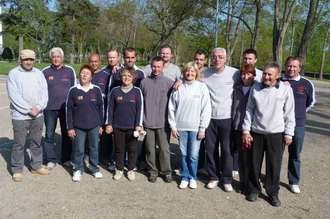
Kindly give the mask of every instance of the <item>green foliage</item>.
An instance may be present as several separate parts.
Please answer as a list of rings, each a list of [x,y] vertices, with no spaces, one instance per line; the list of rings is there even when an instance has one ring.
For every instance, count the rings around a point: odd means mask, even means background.
[[[36,51],[38,59],[42,62],[48,60],[48,52],[53,46],[58,46],[64,49],[66,56],[65,60],[69,61],[69,54],[72,61],[86,62],[88,54],[92,52],[98,52],[104,56],[109,48],[117,47],[121,52],[123,48],[128,46],[137,48],[140,65],[148,63],[148,59],[155,54],[161,44],[168,43],[174,48],[177,63],[181,64],[192,60],[194,53],[197,49],[203,49],[210,52],[214,46],[215,36],[215,0],[122,0],[110,1],[72,0],[57,0],[57,7],[54,12],[48,9],[48,1],[42,0],[0,0],[0,4],[4,6],[1,18],[3,22],[4,46],[11,49],[14,60],[18,55],[18,36],[24,36],[24,48],[30,48]],[[226,37],[233,39],[237,33],[237,43],[233,50],[232,65],[239,67],[242,51],[250,46],[256,10],[254,0],[231,0],[236,8],[232,13],[234,26],[240,21],[239,29],[232,28],[230,33],[226,30],[228,14],[228,1],[220,0],[220,6],[218,46],[227,47]],[[274,8],[274,1],[262,0],[263,5],[260,17],[260,28],[256,46],[258,53],[258,60],[257,67],[261,68],[267,62],[273,58],[272,52]],[[329,26],[330,3],[326,0],[320,0],[319,17],[318,23],[307,51],[306,66],[306,71],[319,71],[325,34]],[[302,37],[309,5],[309,1],[300,1],[296,9],[283,42],[283,61],[287,56],[296,54]],[[326,54],[325,72],[330,72],[329,49]]]

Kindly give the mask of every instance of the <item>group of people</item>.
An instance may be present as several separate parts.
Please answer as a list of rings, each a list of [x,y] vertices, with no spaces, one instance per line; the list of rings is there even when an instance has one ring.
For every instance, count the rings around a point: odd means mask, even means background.
[[[108,65],[102,69],[100,55],[96,53],[90,55],[88,64],[83,65],[80,69],[78,82],[73,68],[63,64],[64,54],[62,48],[54,47],[50,52],[51,65],[41,71],[34,67],[35,53],[31,50],[25,49],[20,52],[20,65],[9,72],[7,83],[14,137],[11,158],[11,166],[13,181],[23,181],[24,147],[28,133],[30,137],[31,173],[46,175],[59,163],[73,168],[72,180],[76,182],[80,181],[85,168],[96,178],[103,178],[98,164],[115,164],[113,180],[121,179],[126,168],[126,177],[132,182],[135,178],[135,171],[138,164],[144,162],[147,167],[149,182],[154,183],[160,175],[166,183],[172,182],[172,173],[169,142],[171,137],[178,139],[181,154],[180,161],[180,189],[197,189],[197,175],[198,165],[206,168],[209,178],[206,188],[213,189],[220,185],[227,193],[232,191],[233,172],[239,171],[240,191],[245,194],[248,201],[256,201],[262,190],[260,183],[264,153],[266,158],[266,175],[263,183],[271,205],[280,206],[280,201],[278,197],[282,157],[286,145],[289,153],[288,178],[292,193],[300,193],[299,183],[300,177],[300,156],[303,146],[306,112],[313,106],[315,99],[313,83],[301,76],[304,61],[298,57],[288,57],[285,64],[285,73],[281,78],[281,68],[277,63],[271,62],[265,65],[263,72],[256,68],[257,52],[253,49],[245,50],[242,58],[243,62],[239,70],[226,65],[226,50],[222,48],[214,48],[210,55],[211,67],[205,67],[208,57],[204,51],[198,50],[194,56],[194,61],[186,64],[181,71],[179,67],[171,62],[173,56],[171,47],[167,45],[160,48],[160,55],[152,58],[150,64],[142,70],[136,66],[137,53],[134,48],[125,48],[123,52],[123,65],[120,61],[120,52],[114,48],[107,52]],[[61,129],[61,155],[59,160],[57,154],[58,148],[55,143],[55,129],[59,118]],[[199,159],[206,157],[205,165],[199,165]],[[44,141],[42,141],[43,123],[46,128]]]

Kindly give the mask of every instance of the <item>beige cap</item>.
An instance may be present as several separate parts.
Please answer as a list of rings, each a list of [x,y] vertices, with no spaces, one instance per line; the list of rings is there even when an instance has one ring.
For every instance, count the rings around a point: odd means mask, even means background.
[[[32,50],[28,49],[24,49],[20,51],[20,59],[31,59],[35,60],[35,52]]]

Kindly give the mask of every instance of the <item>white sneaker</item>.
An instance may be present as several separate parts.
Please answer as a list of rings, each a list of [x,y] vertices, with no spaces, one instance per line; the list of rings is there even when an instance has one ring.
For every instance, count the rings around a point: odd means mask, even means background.
[[[56,165],[56,163],[52,162],[48,162],[47,165],[47,169],[50,170],[54,169]]]
[[[232,192],[233,190],[233,188],[231,184],[226,184],[222,185],[224,186],[224,191],[227,192]]]
[[[99,179],[103,178],[103,174],[99,171],[94,173],[93,172],[93,176],[97,179]]]
[[[196,180],[192,179],[189,181],[189,187],[192,189],[196,189],[197,188],[197,184]]]
[[[239,172],[237,171],[232,171],[232,176],[235,177],[239,175]]]
[[[290,188],[293,193],[298,194],[301,192],[299,186],[300,185],[294,184],[289,186],[291,187]]]
[[[218,180],[210,180],[207,185],[208,190],[209,189],[213,189],[217,187],[219,182]]]
[[[127,177],[130,181],[134,181],[135,179],[135,174],[134,170],[129,171],[127,173]]]
[[[115,171],[115,175],[113,177],[114,180],[118,180],[122,177],[123,173],[124,172],[116,169]]]
[[[75,182],[79,182],[81,179],[81,172],[79,169],[77,172],[76,170],[73,174],[72,180]]]
[[[187,188],[188,184],[189,184],[188,181],[184,180],[181,180],[181,182],[179,186],[180,189],[184,189]]]

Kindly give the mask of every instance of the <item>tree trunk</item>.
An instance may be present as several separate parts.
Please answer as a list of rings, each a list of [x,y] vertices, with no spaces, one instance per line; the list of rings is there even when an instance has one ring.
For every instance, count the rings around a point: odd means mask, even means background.
[[[282,48],[286,32],[290,21],[292,16],[293,11],[296,5],[296,2],[294,1],[289,2],[289,0],[285,0],[284,5],[283,11],[281,14],[281,0],[275,0],[274,7],[274,11],[273,32],[273,60],[277,62],[281,67],[282,63]]]
[[[21,33],[19,36],[19,50],[18,59],[19,61],[19,57],[20,51],[24,49],[24,37]]]
[[[319,0],[310,0],[310,2],[308,14],[304,29],[304,31],[301,40],[298,51],[298,56],[302,57],[305,60],[307,53],[307,49],[311,39],[316,26],[317,21],[318,19],[318,15],[317,11],[319,3]]]
[[[320,80],[323,80],[324,67],[326,54],[327,43],[327,39],[329,35],[329,30],[328,28],[326,35],[324,39],[323,46],[322,57],[321,61],[320,72],[319,76]]]
[[[255,0],[256,11],[255,18],[254,33],[252,38],[251,47],[251,48],[256,49],[256,46],[259,33],[260,25],[260,15],[262,8],[262,0]]]
[[[293,23],[292,26],[292,31],[291,38],[290,53],[288,54],[293,55],[294,40],[295,31],[295,27]]]
[[[73,33],[71,36],[71,46],[70,59],[70,63],[71,65],[75,63],[74,62],[75,56],[74,58],[75,50],[75,37]]]
[[[83,44],[81,41],[79,44],[79,64],[81,64],[83,59],[83,51],[82,53],[83,48]]]

